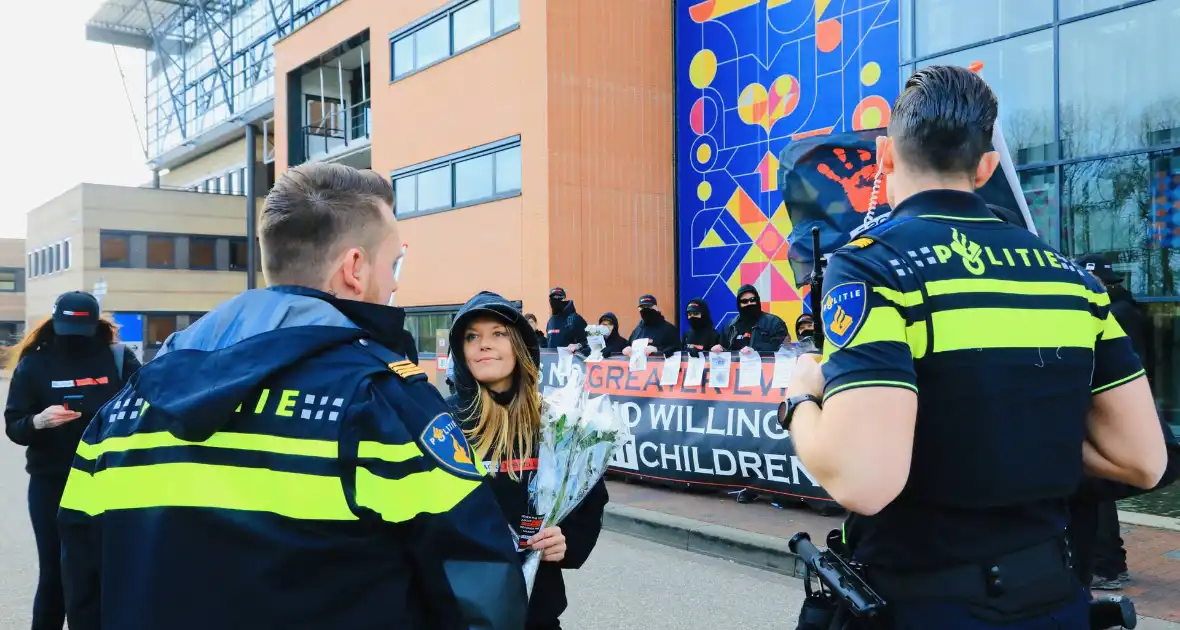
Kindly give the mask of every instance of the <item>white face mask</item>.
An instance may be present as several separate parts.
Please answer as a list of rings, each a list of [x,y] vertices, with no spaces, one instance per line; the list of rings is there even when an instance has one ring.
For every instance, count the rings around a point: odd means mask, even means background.
[[[609,336],[613,333],[614,329],[614,326],[609,324],[604,324],[604,325],[607,330],[607,336]]]

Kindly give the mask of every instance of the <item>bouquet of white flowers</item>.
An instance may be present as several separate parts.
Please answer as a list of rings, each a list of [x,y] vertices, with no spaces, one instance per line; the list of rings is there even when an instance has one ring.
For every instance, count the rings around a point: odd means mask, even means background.
[[[586,360],[588,362],[601,362],[604,358],[602,352],[606,344],[605,340],[609,333],[608,327],[596,324],[594,325],[588,325],[586,328],[588,344],[592,352]]]
[[[561,523],[585,498],[605,473],[616,448],[627,441],[630,436],[628,425],[617,413],[608,396],[590,397],[584,388],[584,373],[575,367],[571,372],[565,385],[555,389],[544,398],[539,441],[538,464],[530,499],[535,514],[542,515],[542,522],[538,531]],[[541,559],[541,552],[531,550],[523,566],[530,596]]]

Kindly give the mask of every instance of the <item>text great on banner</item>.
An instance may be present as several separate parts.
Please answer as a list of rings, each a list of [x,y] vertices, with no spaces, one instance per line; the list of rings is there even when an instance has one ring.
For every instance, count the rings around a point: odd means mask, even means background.
[[[614,358],[589,364],[575,356],[574,369],[586,370],[586,389],[595,394],[608,394],[632,432],[633,440],[619,449],[610,468],[612,472],[665,481],[729,488],[752,488],[813,504],[834,505],[833,500],[813,478],[796,455],[791,440],[777,423],[777,407],[784,397],[784,389],[772,387],[774,356],[762,356],[762,373],[759,387],[738,388],[738,361],[731,362],[730,386],[723,389],[705,387],[709,380],[708,365],[700,386],[685,386],[683,365],[676,386],[660,386],[663,359],[650,356],[645,370],[631,371],[625,358]],[[542,352],[541,388],[563,385],[565,379],[557,373],[558,355],[554,352]]]

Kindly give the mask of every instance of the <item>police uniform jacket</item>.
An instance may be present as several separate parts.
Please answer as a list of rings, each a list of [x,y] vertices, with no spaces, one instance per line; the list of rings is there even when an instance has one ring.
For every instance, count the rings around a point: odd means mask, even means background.
[[[847,525],[848,541],[859,561],[893,570],[925,570],[979,562],[1050,541],[1064,532],[1068,519],[1066,500],[1082,480],[1082,445],[1091,396],[1142,376],[1144,371],[1110,309],[1110,298],[1099,283],[1031,233],[997,219],[978,195],[953,191],[927,191],[908,198],[894,210],[891,220],[837,251],[829,261],[821,309],[827,340],[824,359],[825,399],[854,387],[899,387],[918,392],[918,411],[911,468],[907,484],[897,499],[873,517],[853,516]]]
[[[162,352],[139,372],[86,428],[71,470],[60,513],[68,619],[71,629],[180,630],[284,628],[308,630],[522,628],[527,602],[513,539],[462,433],[423,371],[381,344],[395,344],[403,324],[402,310],[335,299],[317,291],[292,286],[244,292],[168,340]]]

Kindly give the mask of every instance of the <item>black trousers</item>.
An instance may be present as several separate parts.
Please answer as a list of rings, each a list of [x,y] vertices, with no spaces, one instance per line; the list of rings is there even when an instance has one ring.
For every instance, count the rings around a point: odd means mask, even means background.
[[[65,606],[62,579],[61,556],[61,544],[57,523],[57,514],[66,482],[66,478],[49,475],[32,475],[30,479],[28,491],[28,505],[38,553],[39,576],[33,608],[32,630],[62,630],[65,620]]]
[[[1109,578],[1115,578],[1121,573],[1128,571],[1124,543],[1121,537],[1121,528],[1117,514],[1117,505],[1112,500],[1098,504],[1098,518],[1095,548],[1094,572],[1098,577]]]

